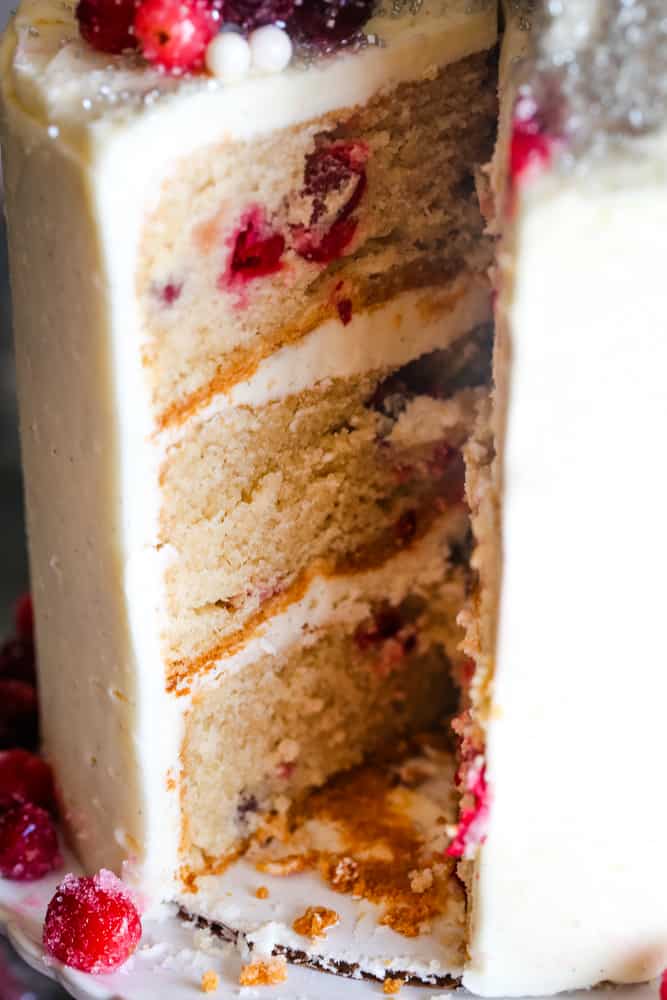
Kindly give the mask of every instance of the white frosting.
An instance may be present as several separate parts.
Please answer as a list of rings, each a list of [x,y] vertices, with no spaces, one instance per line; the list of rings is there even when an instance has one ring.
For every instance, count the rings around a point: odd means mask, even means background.
[[[632,982],[651,978],[667,965],[667,800],[660,783],[667,697],[667,660],[664,642],[664,576],[667,559],[667,469],[664,459],[664,432],[667,422],[664,263],[667,251],[667,138],[633,162],[611,161],[577,177],[546,176],[528,187],[518,203],[512,245],[508,244],[501,307],[508,309],[512,359],[505,454],[502,520],[504,562],[492,716],[488,727],[487,764],[492,798],[488,834],[476,870],[470,965],[463,980],[471,991],[487,995],[549,994],[605,981]]]

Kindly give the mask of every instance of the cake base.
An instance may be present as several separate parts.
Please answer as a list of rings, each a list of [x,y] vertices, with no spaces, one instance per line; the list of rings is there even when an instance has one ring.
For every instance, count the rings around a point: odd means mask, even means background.
[[[439,736],[428,736],[415,745],[401,747],[390,759],[348,771],[309,796],[294,814],[269,817],[251,840],[244,856],[221,871],[200,876],[178,898],[181,917],[236,945],[247,962],[283,955],[288,962],[352,978],[391,979],[444,987],[458,986],[464,960],[465,894],[456,874],[455,863],[445,855],[449,830],[456,819],[455,760]]]

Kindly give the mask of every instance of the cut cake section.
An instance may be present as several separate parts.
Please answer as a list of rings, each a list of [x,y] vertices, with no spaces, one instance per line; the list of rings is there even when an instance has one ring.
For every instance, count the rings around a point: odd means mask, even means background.
[[[493,135],[496,20],[495,5],[435,0],[396,16],[378,14],[368,28],[385,44],[356,48],[229,88],[157,73],[130,56],[101,57],[79,39],[71,8],[45,0],[25,0],[3,43],[3,130],[32,575],[38,621],[45,749],[59,778],[67,831],[86,867],[120,869],[155,901],[172,898],[180,879],[224,861],[251,833],[255,814],[241,803],[256,798],[257,813],[300,802],[311,788],[416,725],[430,724],[451,707],[460,633],[454,619],[466,586],[467,519],[462,499],[462,448],[488,379],[490,296],[484,273],[489,258],[472,182]],[[305,693],[316,706],[311,722],[296,710]],[[348,733],[324,755],[321,736]],[[335,242],[336,259],[318,259]]]

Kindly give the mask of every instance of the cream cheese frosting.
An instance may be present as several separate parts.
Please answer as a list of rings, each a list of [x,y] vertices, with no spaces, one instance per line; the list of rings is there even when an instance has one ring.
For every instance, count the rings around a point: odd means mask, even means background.
[[[667,548],[667,476],[661,454],[667,406],[663,375],[667,361],[661,269],[667,247],[667,142],[659,131],[619,145],[611,143],[574,165],[562,159],[515,186],[500,251],[496,380],[501,387],[495,414],[504,424],[495,440],[502,471],[502,580],[492,699],[487,726],[487,774],[491,795],[487,834],[471,875],[470,959],[463,980],[470,991],[489,996],[535,995],[586,987],[602,981],[635,982],[655,977],[667,962],[667,860],[662,833],[667,822],[667,803],[654,784],[662,753],[662,710],[667,692],[662,627],[662,569]],[[570,39],[565,4],[552,4],[555,38]],[[599,29],[613,5],[586,4]],[[514,54],[521,52],[526,34],[512,19]],[[518,17],[528,4],[509,4]]]

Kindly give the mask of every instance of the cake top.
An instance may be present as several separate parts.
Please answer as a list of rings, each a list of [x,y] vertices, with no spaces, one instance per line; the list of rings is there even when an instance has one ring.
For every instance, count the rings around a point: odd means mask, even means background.
[[[564,140],[558,164],[567,167],[583,157],[602,155],[611,149],[626,146],[629,141],[654,134],[662,129],[667,119],[667,11],[662,0],[539,0],[510,0],[510,10],[524,27],[531,26],[531,55],[528,61],[521,93],[531,96],[545,132]]]
[[[315,52],[295,41],[291,64],[276,74],[252,66],[242,81],[227,83],[202,66],[194,73],[176,74],[148,61],[136,49],[113,54],[98,50],[81,35],[72,0],[23,0],[4,37],[2,58],[5,96],[55,128],[86,127],[97,121],[122,123],[160,104],[188,97],[192,116],[195,103],[214,105],[218,115],[224,116],[227,134],[244,138],[269,128],[284,127],[347,106],[363,103],[384,87],[420,77],[440,66],[491,46],[496,38],[496,0],[384,0],[368,7],[373,13],[349,44]],[[231,34],[241,43],[245,37],[241,28]],[[223,31],[217,38],[231,37]],[[304,8],[315,0],[304,0]]]

